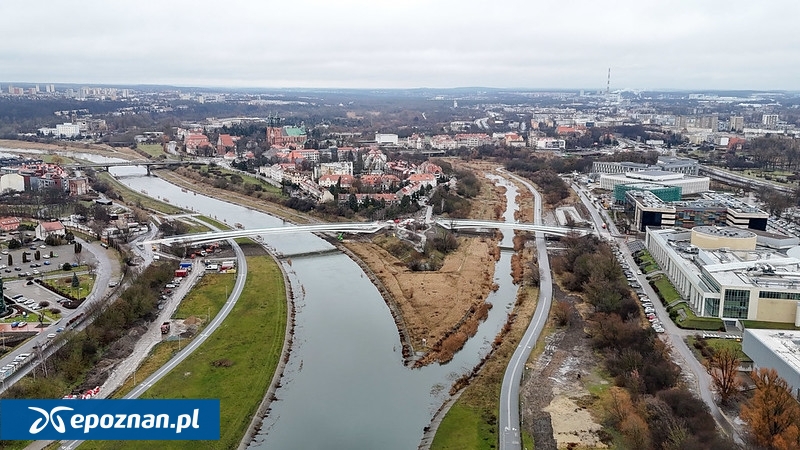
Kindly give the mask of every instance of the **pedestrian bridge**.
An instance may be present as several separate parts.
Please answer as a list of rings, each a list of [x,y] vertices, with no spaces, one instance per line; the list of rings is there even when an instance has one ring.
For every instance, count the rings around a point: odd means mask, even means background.
[[[355,234],[372,234],[384,229],[395,228],[398,224],[392,221],[384,222],[329,223],[309,225],[291,225],[279,227],[227,230],[171,236],[154,240],[144,241],[137,244],[142,248],[146,245],[158,244],[175,245],[199,244],[243,237],[306,232],[329,232]],[[532,224],[459,219],[457,220],[437,220],[432,223],[447,229],[453,230],[468,229],[498,229],[504,231],[530,231],[559,236],[565,236],[571,233],[588,234],[593,230],[578,230],[562,227],[545,226]]]
[[[594,231],[590,229],[572,228],[552,226],[546,226],[527,223],[520,223],[477,220],[468,220],[454,219],[450,220],[444,219],[435,220],[436,224],[444,228],[452,230],[469,229],[498,229],[502,231],[521,231],[540,232],[551,235],[560,236],[566,236],[570,234],[586,235]]]

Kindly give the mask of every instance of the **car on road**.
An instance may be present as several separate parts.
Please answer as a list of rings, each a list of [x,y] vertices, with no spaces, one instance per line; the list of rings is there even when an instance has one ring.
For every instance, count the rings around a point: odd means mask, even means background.
[[[45,265],[49,265],[51,264],[49,260],[45,260],[43,264]]]
[[[17,294],[12,297],[13,300],[17,300],[22,298],[24,297],[23,294]]]
[[[64,327],[60,327],[55,331],[58,333],[62,332],[64,331]]]
[[[4,255],[8,255],[9,253],[9,251],[7,250],[2,250],[2,254]]]
[[[25,327],[29,324],[27,322],[23,321],[18,324],[19,329],[20,328]]]
[[[49,339],[51,339],[56,337],[56,333],[49,333],[46,337]]]
[[[22,269],[22,268],[18,266],[13,268],[15,269],[13,270],[17,271],[21,271]]]

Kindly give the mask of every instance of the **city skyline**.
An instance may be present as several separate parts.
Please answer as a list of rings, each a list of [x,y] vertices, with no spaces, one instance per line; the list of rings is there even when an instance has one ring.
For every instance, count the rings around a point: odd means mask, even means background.
[[[608,71],[611,67],[610,89],[723,90],[799,90],[800,37],[792,32],[792,19],[800,10],[800,4],[781,0],[767,7],[738,0],[695,3],[684,0],[658,5],[629,1],[610,5],[581,0],[559,5],[514,1],[496,6],[474,1],[440,1],[370,2],[362,0],[327,2],[313,0],[267,5],[238,2],[180,1],[152,6],[125,1],[109,3],[90,0],[34,6],[14,0],[0,4],[0,17],[4,18],[0,34],[6,44],[0,52],[0,79],[8,82],[272,88],[448,88],[477,86],[498,88],[606,90]]]

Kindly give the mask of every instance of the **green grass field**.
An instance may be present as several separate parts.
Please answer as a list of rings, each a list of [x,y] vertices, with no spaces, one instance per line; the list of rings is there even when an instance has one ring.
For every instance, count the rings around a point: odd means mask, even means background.
[[[144,208],[156,211],[165,214],[178,214],[187,212],[181,208],[151,198],[138,192],[132,190],[115,179],[106,172],[98,172],[97,175],[98,178],[107,182],[113,187],[115,191],[121,195],[126,203],[133,205],[138,205]]]
[[[449,449],[456,450],[488,450],[496,448],[496,436],[490,429],[491,427],[482,416],[481,409],[462,405],[457,402],[448,412],[438,428],[430,450],[445,450]]]
[[[287,317],[287,307],[282,274],[279,267],[268,257],[248,257],[248,274],[246,287],[235,307],[225,321],[193,355],[182,363],[145,393],[141,398],[212,398],[221,400],[221,438],[217,441],[186,441],[86,442],[87,448],[106,449],[130,448],[191,449],[202,448],[225,449],[236,448],[262,399],[275,371],[281,355]],[[214,364],[225,361],[221,367]]]
[[[668,309],[670,311],[683,310],[685,318],[679,315],[673,322],[680,327],[686,329],[692,329],[708,331],[718,331],[723,328],[723,323],[721,319],[710,317],[698,317],[684,301]],[[654,278],[653,284],[660,298],[663,305],[667,306],[682,299],[680,295],[666,276],[660,275]]]
[[[226,293],[231,291],[229,286],[233,283],[234,275],[209,273],[204,276],[182,301],[172,318],[184,319],[190,316],[194,316],[202,318],[204,325],[208,323],[205,317],[215,317],[227,299]],[[154,346],[147,358],[136,370],[137,380],[141,381],[156,371],[169,361],[178,352],[180,343],[166,341]],[[123,398],[134,386],[132,376],[118,389],[113,393],[113,398]],[[192,339],[184,339],[182,344],[184,348]]]
[[[137,144],[137,149],[146,153],[152,157],[157,157],[162,155],[166,155],[162,148],[161,144]]]
[[[742,325],[746,328],[761,329],[768,329],[791,330],[800,330],[800,327],[796,327],[794,323],[758,321],[754,320],[741,320]]]
[[[661,276],[653,281],[654,286],[656,289],[664,305],[668,305],[675,301],[682,299],[680,295],[674,287],[666,276]]]
[[[233,175],[237,176],[242,178],[241,184],[245,186],[250,185],[256,186],[257,185],[261,187],[262,191],[275,194],[281,194],[281,189],[265,181],[248,175],[244,175],[218,166],[212,169],[215,172],[226,177],[230,180]],[[208,167],[204,167],[199,171],[204,172],[208,172]]]
[[[652,256],[651,256],[645,249],[639,257],[642,263],[641,265],[643,273],[647,274],[660,269],[660,268]]]

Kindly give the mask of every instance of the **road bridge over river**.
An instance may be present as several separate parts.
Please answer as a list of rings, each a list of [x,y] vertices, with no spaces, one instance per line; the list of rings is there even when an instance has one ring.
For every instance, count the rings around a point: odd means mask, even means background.
[[[77,169],[98,168],[102,168],[108,171],[110,167],[137,166],[142,166],[146,168],[148,176],[149,175],[152,167],[167,167],[180,165],[201,164],[207,164],[203,161],[191,160],[186,161],[182,160],[166,159],[161,160],[136,160],[100,163],[77,163],[65,165],[66,168]]]

